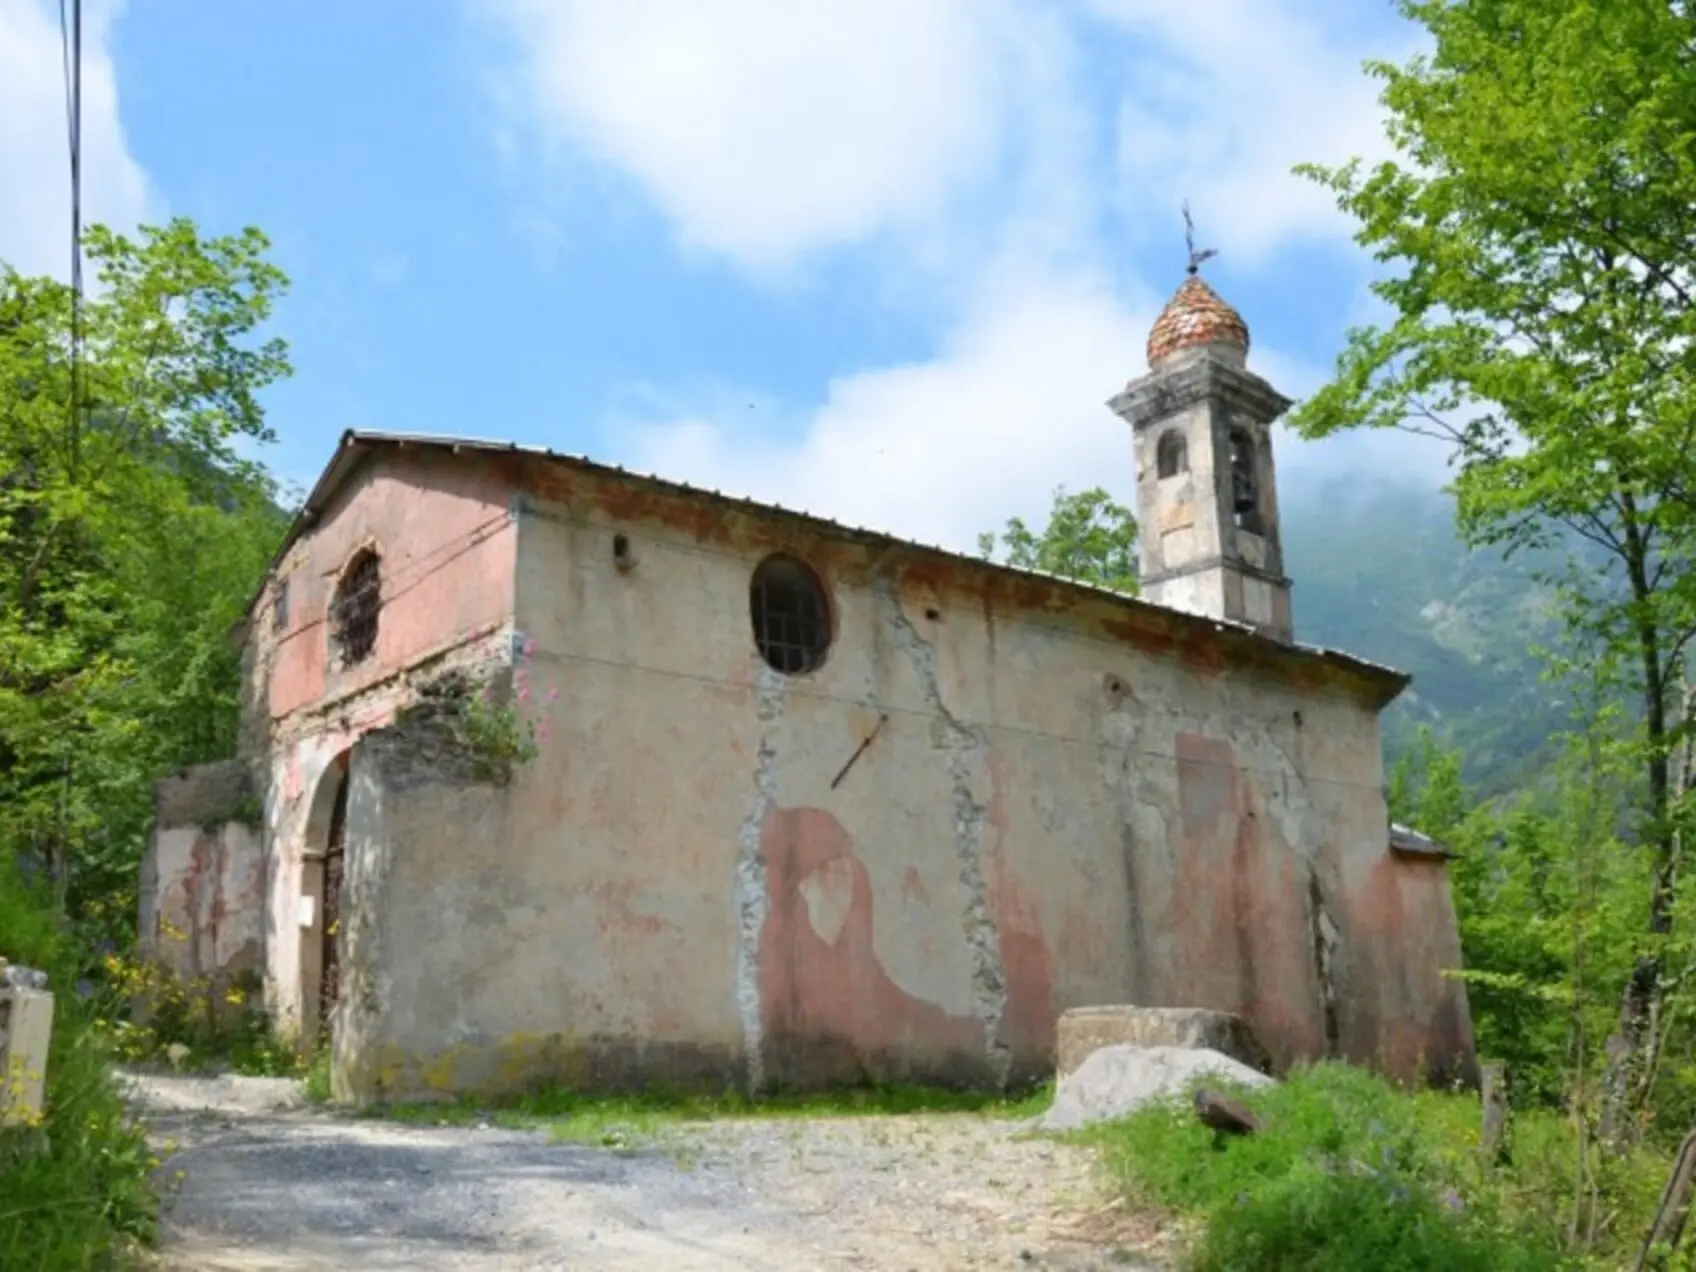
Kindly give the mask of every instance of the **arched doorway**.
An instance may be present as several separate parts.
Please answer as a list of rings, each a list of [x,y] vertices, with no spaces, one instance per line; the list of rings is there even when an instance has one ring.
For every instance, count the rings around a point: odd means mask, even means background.
[[[311,918],[299,935],[301,1046],[311,1049],[328,1042],[340,986],[341,907],[348,796],[348,758],[345,750],[328,764],[321,775],[309,811],[303,842],[301,892]]]

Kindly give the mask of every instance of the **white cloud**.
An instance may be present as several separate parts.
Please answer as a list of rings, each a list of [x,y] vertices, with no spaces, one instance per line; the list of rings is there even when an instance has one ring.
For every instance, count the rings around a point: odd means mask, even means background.
[[[1033,273],[1000,279],[980,294],[976,310],[930,360],[839,377],[828,386],[823,404],[800,421],[799,436],[786,437],[751,422],[757,416],[730,406],[711,415],[648,423],[627,420],[607,434],[618,459],[639,469],[956,549],[971,550],[979,532],[1000,526],[1011,514],[1045,521],[1052,489],[1101,486],[1134,507],[1134,464],[1130,431],[1105,405],[1126,381],[1144,372],[1143,345],[1159,301],[1147,294],[1127,305],[1095,277]],[[1277,441],[1280,482],[1288,494],[1365,472],[1433,483],[1442,469],[1441,449],[1401,435],[1354,435],[1310,444],[1283,432]],[[1259,350],[1250,364],[1288,394],[1317,386],[1321,372]]]
[[[921,226],[994,164],[1008,104],[1001,76],[1030,27],[1005,0],[855,0],[850,4],[798,4],[788,0],[490,0],[488,7],[510,34],[517,63],[517,103],[543,137],[632,176],[668,217],[684,245],[721,253],[758,272],[779,269],[815,249],[847,244],[890,230]]]
[[[739,421],[697,419],[620,432],[631,463],[672,476],[930,542],[969,548],[978,533],[1017,511],[1039,511],[1054,483],[1093,484],[1131,471],[1129,430],[1103,405],[1134,369],[1149,317],[1131,315],[1104,289],[1088,278],[1025,277],[998,285],[978,315],[955,332],[933,360],[845,376],[835,380],[798,441],[761,435]]]
[[[24,273],[69,277],[70,191],[65,89],[58,13],[44,0],[0,0],[0,207],[0,259]],[[151,198],[146,176],[128,150],[119,115],[117,86],[109,46],[111,27],[121,7],[115,0],[90,0],[84,11],[82,110],[82,200],[84,225],[99,221],[126,230],[148,214]]]
[[[1412,25],[1369,33],[1343,23],[1359,0],[1327,4],[1290,0],[1090,0],[1096,15],[1122,29],[1133,46],[1119,112],[1119,169],[1123,199],[1134,220],[1173,226],[1180,198],[1189,197],[1204,241],[1254,263],[1294,240],[1343,236],[1351,231],[1329,192],[1290,171],[1298,163],[1338,164],[1358,156],[1369,160],[1388,155],[1378,83],[1361,72],[1361,64],[1369,55],[1399,62],[1414,46]]]
[[[815,252],[866,243],[901,249],[872,256],[884,292],[939,320],[934,354],[900,365],[841,374],[774,428],[769,409],[746,410],[749,395],[655,394],[606,431],[616,459],[682,479],[961,549],[1012,514],[1042,518],[1053,488],[1103,485],[1129,503],[1134,479],[1130,434],[1104,403],[1143,366],[1143,340],[1169,285],[1124,284],[1105,230],[1114,207],[1136,227],[1175,219],[1180,196],[1192,197],[1204,237],[1238,260],[1264,258],[1292,240],[1347,231],[1328,196],[1288,172],[1292,163],[1376,153],[1382,143],[1375,86],[1358,71],[1368,46],[1291,0],[1090,0],[1100,26],[1082,26],[1079,10],[1028,0],[855,0],[855,4],[799,5],[783,0],[627,0],[488,0],[518,43],[518,117],[578,161],[586,156],[636,182],[688,247],[721,255],[762,280]],[[1307,445],[1284,433],[1279,440],[1280,480],[1288,493],[1363,471],[1436,481],[1443,455],[1414,439],[1374,433]],[[1277,357],[1277,333],[1257,339],[1254,365],[1292,395],[1315,388],[1324,372]]]
[[[1033,0],[855,0],[854,4],[808,5],[781,0],[626,0],[480,0],[510,40],[499,83],[517,133],[502,138],[509,155],[535,156],[539,140],[580,187],[585,156],[632,180],[666,217],[684,246],[726,256],[756,274],[769,275],[815,251],[891,236],[934,253],[989,251],[1007,230],[1027,239],[1042,223],[1030,215],[1036,202],[1068,211],[1063,233],[1090,229],[1111,203],[1135,227],[1173,229],[1180,198],[1192,198],[1203,236],[1242,260],[1260,261],[1291,240],[1347,233],[1329,194],[1289,170],[1300,161],[1334,162],[1386,153],[1377,85],[1359,67],[1369,54],[1399,58],[1414,46],[1412,26],[1363,31],[1352,0],[1094,0],[1071,10]],[[1084,136],[1092,128],[1117,133],[1117,188]],[[1089,119],[1085,104],[1105,87],[1118,104],[1116,118]]]

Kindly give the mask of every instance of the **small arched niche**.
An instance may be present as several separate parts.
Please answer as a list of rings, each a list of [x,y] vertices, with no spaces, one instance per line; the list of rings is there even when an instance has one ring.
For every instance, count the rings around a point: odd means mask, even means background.
[[[1186,439],[1179,429],[1168,429],[1158,437],[1156,448],[1156,466],[1158,479],[1164,480],[1189,471]]]

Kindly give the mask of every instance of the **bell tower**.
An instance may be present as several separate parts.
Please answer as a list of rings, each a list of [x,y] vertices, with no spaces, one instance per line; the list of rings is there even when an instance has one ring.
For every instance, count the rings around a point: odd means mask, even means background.
[[[1294,638],[1289,581],[1283,567],[1270,426],[1292,403],[1246,367],[1249,335],[1245,322],[1199,277],[1200,256],[1192,250],[1188,274],[1154,325],[1147,342],[1149,373],[1131,382],[1108,405],[1132,427],[1136,460],[1142,591],[1155,604],[1251,625],[1265,636],[1287,642]]]

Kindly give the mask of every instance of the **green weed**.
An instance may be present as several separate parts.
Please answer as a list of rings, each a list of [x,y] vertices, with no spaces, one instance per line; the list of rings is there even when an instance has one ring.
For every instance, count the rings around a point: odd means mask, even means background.
[[[1187,1099],[1152,1104],[1126,1119],[1081,1132],[1077,1138],[1099,1145],[1107,1168],[1134,1198],[1198,1220],[1200,1233],[1189,1254],[1192,1272],[1311,1270],[1315,1272],[1413,1272],[1486,1268],[1499,1272],[1580,1266],[1558,1252],[1573,1193],[1562,1172],[1568,1152],[1556,1152],[1548,1119],[1521,1119],[1515,1168],[1487,1167],[1477,1152],[1477,1100],[1429,1093],[1410,1097],[1365,1071],[1338,1064],[1322,1064],[1294,1073],[1282,1084],[1238,1095],[1257,1112],[1264,1126],[1256,1135],[1218,1139],[1198,1122]],[[1654,1181],[1665,1177],[1641,1162],[1634,1176]]]
[[[318,1049],[309,1060],[302,1076],[303,1094],[309,1102],[320,1105],[327,1104],[331,1098],[330,1069],[330,1054],[327,1046]]]
[[[304,1075],[311,1058],[276,1036],[264,1006],[258,975],[249,973],[224,984],[205,977],[179,979],[158,960],[148,960],[132,952],[105,956],[98,971],[106,992],[101,1023],[118,1058],[129,1063],[168,1063],[175,1069],[192,1072],[227,1070],[252,1076],[295,1077]],[[187,936],[166,923],[161,938],[167,942],[184,940]]]
[[[0,956],[48,972],[55,997],[54,1023],[47,1068],[45,1108],[40,1123],[0,1128],[0,1262],[8,1267],[70,1270],[111,1266],[153,1237],[157,1203],[147,1180],[157,1162],[109,1075],[110,1052],[91,1003],[76,992],[79,958],[53,916],[50,903],[22,880],[10,855],[0,859]]]

